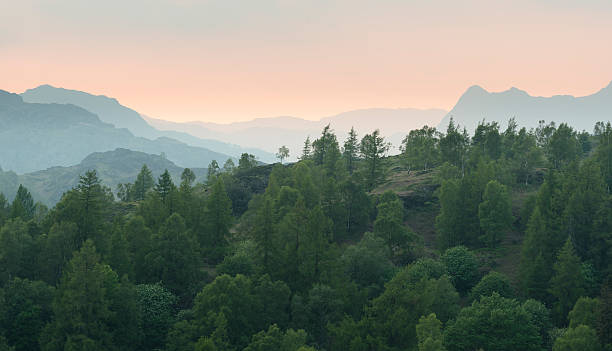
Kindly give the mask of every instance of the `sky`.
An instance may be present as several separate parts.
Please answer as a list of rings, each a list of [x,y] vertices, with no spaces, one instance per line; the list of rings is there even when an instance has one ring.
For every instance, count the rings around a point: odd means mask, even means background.
[[[401,107],[450,109],[469,86],[476,84],[490,91],[502,91],[514,86],[538,96],[569,94],[579,96],[592,94],[612,81],[612,0],[524,0],[503,1],[477,0],[198,0],[20,0],[0,2],[0,89],[17,92],[45,84],[115,97],[123,104],[149,116],[174,121],[206,121],[222,123],[285,115],[315,119],[355,109],[376,107],[397,108]]]

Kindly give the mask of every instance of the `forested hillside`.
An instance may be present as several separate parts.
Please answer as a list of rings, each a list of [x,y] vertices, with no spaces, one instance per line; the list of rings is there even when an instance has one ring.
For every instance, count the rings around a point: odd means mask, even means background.
[[[253,155],[243,154],[238,162],[210,162],[205,182],[198,182],[193,171],[187,168],[176,183],[168,171],[155,179],[148,166],[139,164],[138,176],[112,190],[102,185],[96,169],[84,171],[74,189],[68,190],[51,210],[36,205],[28,189],[20,185],[13,200],[0,195],[0,350],[122,350],[351,351],[594,350],[612,350],[612,193],[612,123],[597,123],[591,133],[577,131],[567,124],[543,123],[530,131],[510,120],[506,129],[483,121],[471,136],[451,119],[444,131],[425,126],[406,135],[399,156],[386,157],[390,146],[378,131],[359,137],[352,129],[342,146],[329,126],[314,141],[306,140],[298,163],[258,166]]]

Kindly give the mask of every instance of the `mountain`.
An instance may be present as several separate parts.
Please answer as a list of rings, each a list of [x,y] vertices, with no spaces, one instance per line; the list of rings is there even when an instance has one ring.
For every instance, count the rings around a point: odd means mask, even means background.
[[[79,180],[79,176],[90,170],[95,169],[103,184],[108,186],[115,192],[118,183],[133,183],[143,164],[147,165],[152,172],[155,179],[167,168],[177,185],[180,181],[180,175],[184,169],[159,155],[154,155],[123,149],[117,149],[113,151],[91,153],[78,164],[67,167],[52,167],[44,170],[18,175],[11,171],[0,171],[0,190],[9,200],[13,199],[19,184],[23,184],[32,194],[35,200],[51,206],[60,200],[63,193],[77,185]],[[199,181],[204,180],[206,173],[206,169],[200,168],[193,169]]]
[[[288,146],[291,153],[291,159],[295,159],[300,154],[304,140],[309,136],[312,140],[318,137],[324,127],[328,124],[335,130],[341,142],[353,125],[361,137],[378,128],[396,148],[409,131],[427,125],[436,125],[447,112],[435,109],[428,110],[410,109],[380,109],[368,109],[351,111],[313,121],[288,116],[268,118],[258,118],[250,121],[225,124],[198,122],[178,123],[145,117],[150,124],[161,130],[189,131],[193,135],[203,138],[214,137],[224,141],[262,149],[273,153],[282,145]]]
[[[101,95],[94,95],[80,91],[54,87],[50,85],[42,85],[26,91],[20,95],[25,102],[36,103],[47,103],[70,104],[78,106],[97,115],[101,121],[111,124],[118,128],[126,128],[135,136],[153,139],[164,137],[171,138],[193,146],[202,147],[220,153],[230,155],[237,158],[244,152],[256,155],[261,162],[275,162],[275,154],[254,148],[244,148],[237,145],[215,140],[215,136],[211,135],[210,139],[199,138],[190,134],[188,130],[183,132],[168,130],[158,130],[152,126],[137,112],[120,104],[116,99]]]
[[[444,131],[451,117],[458,123],[470,130],[474,130],[478,123],[484,119],[488,121],[497,121],[504,127],[508,120],[514,116],[519,126],[536,127],[539,120],[554,121],[558,124],[565,122],[580,130],[592,131],[596,121],[609,121],[612,117],[612,81],[608,86],[593,94],[581,97],[576,97],[568,95],[558,95],[550,97],[535,97],[522,90],[514,88],[501,92],[489,92],[478,86],[472,86],[462,95],[455,106],[444,118],[437,127]]]
[[[191,146],[173,139],[163,137],[153,140],[135,136],[129,131],[103,122],[94,114],[76,105],[60,104],[25,103],[19,95],[0,90],[0,166],[4,169],[22,173],[45,169],[49,167],[74,165],[93,152],[109,151],[118,148],[122,148],[154,154],[165,154],[167,158],[182,167],[194,168],[207,166],[212,159],[225,160],[231,156],[211,151],[205,148]]]

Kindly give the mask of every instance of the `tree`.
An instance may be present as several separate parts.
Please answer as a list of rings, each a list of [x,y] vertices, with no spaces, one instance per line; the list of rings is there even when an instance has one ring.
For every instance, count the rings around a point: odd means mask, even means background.
[[[362,322],[367,333],[361,338],[371,344],[377,339],[380,346],[372,349],[382,349],[386,347],[392,350],[416,349],[417,343],[416,327],[421,316],[435,313],[438,319],[444,323],[455,317],[459,309],[458,304],[459,296],[443,271],[434,267],[434,264],[424,263],[406,266],[396,274],[394,278],[385,285],[385,291],[379,296],[372,300],[371,306],[367,307]]]
[[[435,313],[432,313],[427,316],[421,316],[417,325],[416,326],[416,331],[418,343],[418,351],[444,351],[446,350],[443,345],[442,324],[436,317]]]
[[[612,282],[609,276],[604,281],[601,287],[600,296],[600,301],[599,308],[597,312],[598,320],[597,332],[601,341],[605,345],[612,344]]]
[[[599,325],[601,306],[601,302],[598,298],[580,297],[568,315],[569,323],[569,328],[574,328],[580,325],[586,325],[596,331]]]
[[[587,160],[581,165],[572,188],[572,193],[567,204],[565,211],[565,215],[567,222],[566,226],[577,254],[583,260],[593,259],[597,263],[602,261],[606,261],[607,254],[602,253],[606,250],[604,243],[597,242],[596,233],[596,221],[600,210],[604,203],[606,190],[599,165],[595,162],[591,160]]]
[[[456,289],[461,293],[465,293],[477,283],[478,279],[478,263],[473,253],[463,246],[456,246],[445,251],[441,258],[442,262],[446,265],[447,270]]]
[[[30,193],[27,188],[20,184],[17,193],[13,202],[10,209],[10,217],[13,218],[21,217],[25,221],[29,220],[33,218],[35,209],[35,205],[32,197]]]
[[[0,229],[0,286],[16,277],[20,277],[24,278],[29,277],[34,273],[34,268],[31,263],[35,262],[34,242],[28,231],[28,227],[20,217],[7,221]]]
[[[234,171],[235,167],[235,164],[232,158],[228,158],[224,164],[223,167],[223,171],[226,173],[230,173],[230,174]]]
[[[179,214],[175,213],[168,218],[157,233],[152,236],[152,246],[151,250],[145,257],[145,262],[148,272],[148,283],[162,282],[165,287],[178,296],[183,304],[187,303],[199,287],[201,275],[199,255],[197,242],[192,233],[186,229],[184,220]]]
[[[378,213],[374,225],[374,234],[384,240],[388,247],[391,257],[398,258],[410,256],[410,249],[415,246],[416,236],[403,224],[404,214],[404,208],[402,203],[395,193],[388,191],[381,196],[377,207]]]
[[[595,151],[595,158],[598,162],[601,169],[606,186],[608,194],[612,192],[612,123],[608,121],[607,123],[599,122],[595,125],[594,135],[596,136],[598,143],[597,149]]]
[[[306,346],[307,333],[303,330],[297,330],[289,329],[284,333],[275,323],[269,326],[268,331],[262,331],[256,334],[254,334],[251,341],[244,351],[267,351],[271,350],[284,351],[297,351]]]
[[[133,197],[135,201],[143,201],[148,191],[150,191],[154,186],[154,181],[152,173],[149,169],[145,163],[138,174],[133,187]]]
[[[480,226],[484,233],[480,238],[488,247],[493,247],[500,241],[503,236],[504,232],[508,230],[512,222],[512,215],[509,196],[506,190],[505,186],[494,180],[492,180],[487,183],[483,197],[483,201],[479,206],[478,214],[480,222]]]
[[[560,169],[567,165],[572,161],[578,158],[579,154],[579,146],[576,132],[566,124],[562,123],[551,135],[548,145],[548,157],[554,169]]]
[[[116,346],[113,342],[113,331],[111,326],[113,315],[110,291],[118,286],[118,279],[116,274],[106,265],[100,263],[100,259],[91,240],[87,240],[71,260],[67,269],[64,273],[52,306],[54,317],[53,321],[45,328],[41,337],[41,346],[44,351],[78,349],[77,344],[89,350],[115,350]]]
[[[173,194],[176,190],[176,186],[175,186],[169,173],[167,169],[160,176],[156,185],[155,186],[155,190],[163,203],[171,212],[173,207],[172,198],[174,194]]]
[[[570,328],[559,337],[556,340],[553,347],[553,351],[599,351],[602,349],[597,337],[596,331],[585,325],[580,325],[574,328]]]
[[[503,274],[493,271],[491,271],[480,280],[480,282],[473,287],[470,293],[472,299],[477,300],[484,296],[491,296],[494,292],[499,294],[501,297],[510,298],[515,296],[513,289],[510,284],[508,277]]]
[[[207,169],[207,181],[209,184],[213,184],[212,183],[220,173],[220,168],[218,163],[216,160],[212,160],[208,166]]]
[[[201,233],[201,245],[205,246],[210,258],[213,262],[218,262],[222,259],[227,243],[227,239],[229,234],[229,230],[233,220],[232,213],[231,201],[228,196],[222,179],[217,179],[210,190],[210,194],[206,200],[204,215],[204,222],[205,234]]]
[[[289,149],[285,146],[284,145],[279,148],[277,153],[276,156],[280,161],[281,165],[283,162],[283,160],[289,157]]]
[[[565,324],[566,316],[580,296],[584,294],[584,278],[582,272],[580,259],[575,253],[571,240],[568,238],[565,244],[557,256],[557,261],[554,266],[554,274],[550,282],[550,292],[556,299],[555,307],[556,317],[559,322]]]
[[[38,339],[43,328],[52,318],[51,303],[55,292],[54,288],[40,281],[31,281],[26,279],[14,278],[5,285],[4,289],[3,314],[0,318],[0,330],[10,331],[7,334],[7,340],[9,344],[14,346],[16,351],[35,350],[39,350]]]
[[[278,240],[274,226],[272,202],[268,197],[266,197],[262,206],[257,213],[253,230],[253,237],[262,260],[262,267],[264,272],[271,274],[273,267],[277,266],[278,262],[276,262],[277,256],[277,250]]]
[[[251,154],[246,153],[242,153],[240,159],[239,158],[238,170],[240,171],[244,171],[252,168],[257,166],[257,162],[255,156]]]
[[[358,156],[360,146],[357,137],[357,133],[352,126],[349,132],[348,137],[344,143],[343,148],[343,156],[346,164],[346,168],[351,176],[356,169],[356,164]]]
[[[364,177],[367,190],[372,190],[380,182],[382,177],[384,177],[384,158],[390,147],[390,143],[384,141],[384,137],[380,136],[380,130],[376,130],[371,134],[366,134],[362,139],[360,145],[360,151],[364,166]]]
[[[444,340],[446,346],[449,351],[493,350],[526,350],[541,351],[543,347],[541,338],[536,327],[533,322],[533,318],[516,300],[504,298],[494,292],[491,296],[483,297],[468,307],[462,309],[456,319],[448,325],[445,331]]]
[[[300,160],[306,160],[310,158],[311,157],[312,147],[309,136],[308,135],[304,143],[304,145],[302,151],[302,155],[300,156]]]
[[[62,221],[53,225],[46,236],[42,236],[41,242],[39,241],[40,250],[39,263],[41,271],[41,276],[48,284],[55,285],[60,281],[64,269],[75,251],[79,248],[81,243],[78,240],[78,228],[75,223]]]
[[[484,120],[479,123],[475,131],[474,137],[472,139],[473,148],[483,155],[493,160],[497,160],[502,154],[502,137],[499,132],[499,125],[497,122],[485,123]]]
[[[434,165],[438,158],[439,151],[438,146],[437,130],[432,127],[424,126],[423,128],[410,131],[409,133],[404,139],[400,148],[404,159],[410,169],[420,169],[425,170]]]
[[[442,162],[448,162],[456,167],[461,171],[461,175],[465,175],[465,160],[469,143],[469,137],[465,128],[462,133],[457,125],[456,127],[453,119],[451,118],[445,135],[440,138],[439,143],[441,158]]]
[[[170,292],[160,284],[145,284],[136,286],[138,304],[142,312],[142,328],[143,334],[141,350],[154,350],[163,348],[168,330],[174,321],[174,306],[177,301],[177,297]]]

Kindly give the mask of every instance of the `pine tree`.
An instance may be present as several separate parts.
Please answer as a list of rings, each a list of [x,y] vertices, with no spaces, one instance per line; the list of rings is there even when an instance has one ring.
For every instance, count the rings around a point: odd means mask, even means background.
[[[20,184],[17,193],[13,202],[10,209],[10,217],[13,218],[21,217],[25,221],[29,220],[33,218],[35,209],[35,205],[32,197],[30,193],[27,188]]]
[[[505,187],[497,181],[493,180],[486,184],[483,201],[479,206],[479,214],[480,226],[484,233],[481,239],[487,246],[494,247],[500,241],[503,236],[504,232],[508,230],[512,221],[512,215],[509,197]]]
[[[53,306],[54,319],[52,323],[47,326],[41,337],[41,345],[43,350],[62,350],[77,349],[100,350],[115,350],[111,326],[113,315],[111,308],[112,303],[108,290],[118,288],[118,276],[106,265],[101,264],[92,241],[88,240],[70,261],[68,268],[63,274]]]
[[[557,261],[554,266],[554,274],[550,282],[550,293],[556,298],[555,309],[557,320],[561,323],[565,324],[568,313],[574,305],[577,299],[584,294],[584,278],[582,272],[580,258],[576,255],[570,238],[569,237],[557,257]]]
[[[273,216],[272,200],[268,198],[263,200],[263,204],[257,213],[253,230],[253,235],[258,249],[261,256],[263,272],[271,274],[273,265],[275,267],[279,263],[275,262],[278,240],[276,237],[276,232],[274,227]]]
[[[217,262],[223,257],[224,251],[227,245],[229,230],[233,220],[232,213],[231,201],[228,196],[222,179],[217,179],[210,190],[210,194],[206,201],[204,217],[204,224],[205,232],[201,238],[201,243],[209,253],[209,257],[213,262]]]
[[[167,169],[160,176],[156,185],[155,190],[158,194],[164,204],[169,208],[171,208],[171,199],[172,193],[176,190],[176,186],[175,186],[169,173]]]
[[[138,174],[133,187],[133,197],[135,201],[141,201],[145,199],[146,193],[154,187],[154,181],[152,173],[149,169],[145,163]]]
[[[306,160],[310,158],[311,156],[311,151],[312,147],[311,143],[310,138],[308,135],[304,143],[304,145],[302,151],[302,155],[300,156],[300,160]]]
[[[385,142],[384,137],[380,136],[379,130],[375,130],[372,134],[367,134],[362,138],[360,146],[360,152],[363,159],[364,171],[363,169],[364,178],[367,190],[372,190],[381,181],[384,176],[385,170],[385,162],[384,158],[390,147],[390,143]]]
[[[357,134],[353,127],[352,127],[349,133],[348,137],[344,143],[343,151],[343,155],[348,173],[352,175],[356,168],[356,163],[358,155],[359,149],[359,142],[357,138]]]

